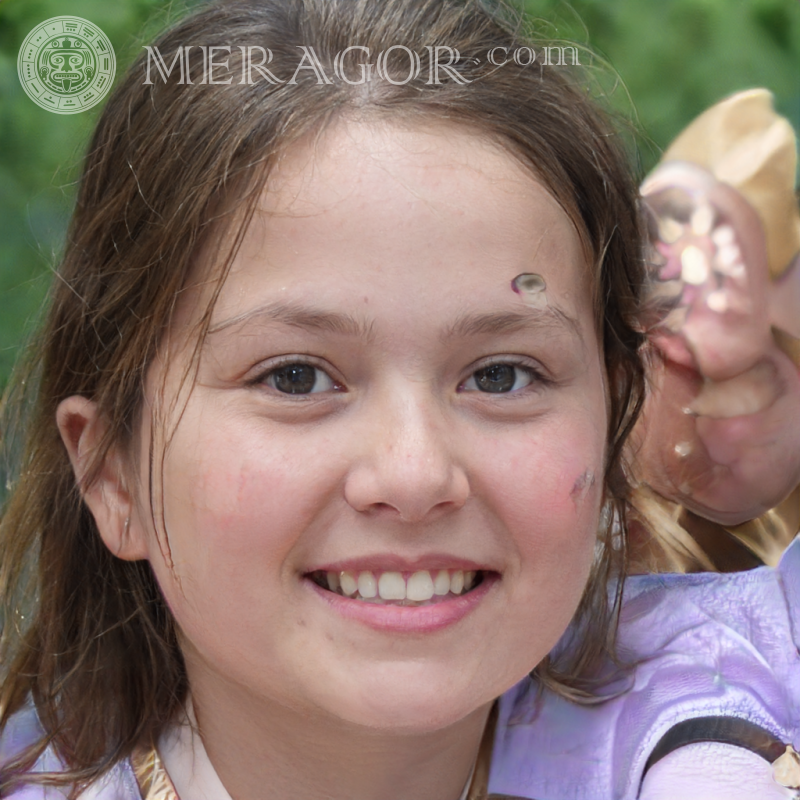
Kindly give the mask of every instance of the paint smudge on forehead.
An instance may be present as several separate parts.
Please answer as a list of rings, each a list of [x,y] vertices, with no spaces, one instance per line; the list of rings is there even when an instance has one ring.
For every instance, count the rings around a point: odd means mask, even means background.
[[[587,468],[576,480],[570,493],[570,495],[576,508],[583,502],[588,493],[595,483],[595,476],[593,471]]]
[[[520,295],[525,303],[535,308],[542,309],[546,308],[548,304],[546,292],[546,283],[544,279],[541,275],[534,273],[522,273],[514,278],[511,283],[511,287],[516,293]]]

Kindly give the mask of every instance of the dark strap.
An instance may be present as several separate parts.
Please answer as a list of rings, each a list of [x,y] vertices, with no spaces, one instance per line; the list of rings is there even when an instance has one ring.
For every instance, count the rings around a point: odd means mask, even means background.
[[[771,764],[784,753],[787,746],[769,731],[747,720],[733,717],[709,716],[685,720],[672,727],[660,740],[653,750],[644,767],[639,787],[640,792],[646,774],[653,765],[677,749],[690,744],[705,742],[713,742],[734,745],[748,750],[760,756]]]

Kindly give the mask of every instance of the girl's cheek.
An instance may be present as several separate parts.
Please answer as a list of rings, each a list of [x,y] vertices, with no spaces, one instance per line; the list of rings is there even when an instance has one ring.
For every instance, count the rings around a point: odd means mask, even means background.
[[[240,442],[238,447],[219,443],[208,450],[209,454],[193,473],[188,469],[176,475],[177,483],[172,494],[183,515],[182,533],[186,538],[187,558],[197,559],[198,553],[208,557],[195,562],[199,568],[237,570],[260,564],[280,562],[314,524],[329,501],[338,478],[330,459],[308,453],[295,441],[284,447],[274,440],[265,442]]]
[[[557,434],[544,437],[533,436],[506,444],[511,446],[492,448],[497,455],[487,466],[486,474],[502,475],[502,479],[496,483],[497,490],[509,507],[529,510],[537,515],[545,513],[574,518],[596,508],[602,489],[603,442],[593,430],[578,425],[557,427]]]

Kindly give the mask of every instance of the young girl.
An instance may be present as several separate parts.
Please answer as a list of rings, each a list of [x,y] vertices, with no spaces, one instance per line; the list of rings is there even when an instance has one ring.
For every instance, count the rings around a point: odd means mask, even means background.
[[[621,454],[643,399],[643,311],[647,282],[634,189],[614,135],[568,72],[527,56],[537,47],[481,4],[448,0],[250,2],[210,5],[157,42],[158,57],[181,72],[155,77],[154,50],[143,52],[106,107],[89,150],[68,243],[35,363],[40,380],[22,467],[2,522],[5,664],[0,794],[16,798],[315,798],[449,800],[490,795],[529,798],[653,798],[676,789],[694,739],[679,727],[687,719],[717,715],[715,760],[692,783],[703,797],[787,797],[768,766],[797,737],[797,661],[789,609],[798,602],[796,551],[778,572],[757,570],[743,587],[707,576],[676,586],[677,608],[693,607],[700,595],[723,608],[734,597],[767,596],[770,632],[740,631],[670,652],[670,607],[660,584],[638,582],[628,595],[619,654],[637,670],[614,670],[609,648],[624,559],[627,482]],[[668,672],[677,663],[689,678],[684,686]],[[576,705],[590,690],[605,703]]]

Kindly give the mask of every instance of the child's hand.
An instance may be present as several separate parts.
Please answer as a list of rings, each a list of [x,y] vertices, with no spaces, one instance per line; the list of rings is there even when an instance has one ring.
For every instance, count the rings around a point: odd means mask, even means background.
[[[730,526],[754,518],[780,502],[800,481],[800,378],[792,360],[777,346],[771,328],[769,281],[764,235],[756,213],[738,192],[691,164],[673,162],[659,168],[642,188],[652,213],[657,277],[654,294],[661,305],[673,308],[650,332],[654,350],[650,371],[651,391],[637,433],[639,477],[663,495],[707,518]]]

